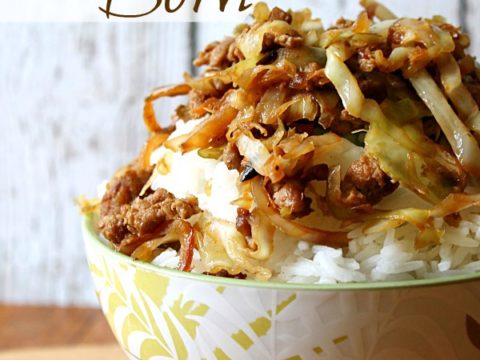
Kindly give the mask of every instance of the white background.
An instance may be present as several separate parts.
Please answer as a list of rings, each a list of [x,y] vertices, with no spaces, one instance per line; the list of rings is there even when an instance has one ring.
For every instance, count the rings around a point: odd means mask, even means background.
[[[230,24],[198,23],[194,25],[185,23],[37,23],[0,23],[0,303],[18,303],[95,305],[96,301],[85,260],[80,230],[80,217],[73,203],[74,197],[80,194],[94,195],[96,186],[137,154],[146,136],[142,120],[143,99],[154,86],[181,81],[182,72],[191,70],[192,56],[211,40],[221,38],[234,27]],[[391,0],[384,2],[399,15],[420,16],[443,15],[455,24],[466,25],[472,34],[473,53],[480,54],[480,3],[474,0]],[[313,6],[315,14],[321,17],[327,25],[340,16],[353,18],[360,9],[356,0],[284,0],[269,2],[295,8]],[[168,122],[172,103],[159,105],[161,121]]]

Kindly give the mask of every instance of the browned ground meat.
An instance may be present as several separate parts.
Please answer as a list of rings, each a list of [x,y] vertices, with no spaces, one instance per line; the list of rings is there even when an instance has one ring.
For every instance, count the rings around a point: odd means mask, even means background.
[[[125,241],[129,243],[139,238],[160,233],[164,227],[174,220],[179,219],[187,219],[199,212],[198,204],[196,198],[190,198],[182,200],[174,198],[174,195],[163,189],[159,189],[145,198],[138,197],[130,204],[126,204],[112,212],[102,216],[99,222],[99,228],[102,234],[109,240],[116,244]]]
[[[274,189],[273,198],[276,205],[281,209],[287,209],[291,216],[296,217],[302,217],[308,215],[311,211],[310,205],[312,200],[305,196],[304,191],[304,187],[301,182],[293,180],[289,180],[278,189]]]
[[[388,90],[384,80],[382,78],[371,76],[358,76],[357,80],[358,80],[359,85],[362,92],[366,97],[374,99],[381,102],[385,99]],[[392,75],[389,79],[391,86],[395,86],[395,77]]]
[[[311,181],[326,181],[328,178],[329,173],[329,169],[328,165],[324,164],[319,164],[309,169],[302,174],[302,178],[301,178],[304,183],[307,183]]]
[[[143,198],[138,196],[151,175],[151,171],[144,170],[134,163],[111,181],[101,202],[99,225],[99,229],[104,236],[113,243],[118,244],[127,239],[133,239],[153,233],[166,223],[176,219],[187,219],[199,211],[196,198],[182,200],[176,199],[173,195],[165,190],[160,189]]]
[[[101,215],[103,216],[116,211],[123,205],[131,202],[136,198],[151,175],[151,171],[149,171],[137,168],[134,164],[128,167],[128,168],[124,170],[120,176],[115,177],[109,185],[101,203]]]
[[[343,136],[349,134],[353,131],[366,128],[366,123],[360,119],[353,116],[349,114],[347,110],[343,109],[330,125],[330,129],[338,135]]]
[[[343,18],[338,19],[335,23],[335,25],[331,28],[333,29],[337,28],[340,29],[347,28],[353,25],[353,21],[351,20],[346,19],[342,17]]]
[[[294,77],[289,83],[289,87],[293,89],[300,90],[312,91],[316,88],[321,87],[331,82],[326,76],[324,67],[323,69],[320,64],[313,62],[306,65],[303,71],[296,73]]]
[[[292,15],[287,12],[283,10],[278,7],[276,7],[272,9],[269,17],[269,21],[279,20],[284,21],[290,24],[292,23]]]
[[[361,49],[359,50],[358,55],[358,60],[360,69],[365,72],[372,72],[376,67],[376,61],[374,53],[369,47],[365,47],[367,48]]]
[[[265,33],[263,41],[262,50],[264,53],[275,49],[279,47],[290,48],[295,48],[303,45],[303,37],[295,31],[293,29],[290,33],[286,34],[276,35],[272,33]]]
[[[178,218],[183,219],[187,219],[199,212],[198,203],[197,199],[193,197],[185,199],[177,199],[175,196],[164,189],[158,189],[152,194],[144,198],[136,198],[128,208],[124,208],[123,212],[125,216],[125,222],[128,228],[129,232],[137,236],[142,236],[153,233],[156,229],[164,223]]]
[[[240,168],[241,164],[242,158],[240,154],[236,145],[231,143],[228,143],[223,152],[221,160],[223,161],[229,170],[237,170]]]
[[[187,121],[191,119],[192,119],[192,114],[189,107],[185,105],[179,105],[175,110],[175,114],[173,118],[174,122],[175,122],[179,120]]]
[[[398,183],[393,182],[391,178],[385,173],[381,169],[376,159],[368,155],[364,155],[358,160],[353,162],[347,172],[342,184],[342,192],[344,195],[344,200],[345,204],[351,207],[357,207],[368,204],[373,205],[379,202],[384,197],[390,194],[397,189]]]
[[[191,111],[199,107],[205,102],[207,98],[206,94],[204,94],[197,90],[193,89],[189,92],[188,97],[188,106],[187,104],[189,111]]]
[[[242,235],[246,237],[250,237],[252,234],[250,220],[251,216],[250,212],[247,209],[239,208],[237,209],[236,228]]]
[[[234,62],[238,61],[241,56],[238,50],[235,45],[235,38],[231,37],[226,37],[223,41],[219,42],[217,41],[210,44],[202,51],[194,61],[194,65],[197,66],[207,65],[214,68],[218,68],[223,69],[231,66]]]

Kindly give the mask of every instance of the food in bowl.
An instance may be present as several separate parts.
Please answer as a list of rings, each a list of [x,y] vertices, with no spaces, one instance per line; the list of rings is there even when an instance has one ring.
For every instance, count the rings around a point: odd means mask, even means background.
[[[255,7],[253,24],[237,26],[233,36],[207,46],[194,63],[208,68],[199,78],[186,75],[183,84],[156,89],[145,101],[144,120],[151,135],[139,157],[116,174],[97,203],[84,203],[85,211],[97,213],[97,230],[117,251],[143,261],[188,272],[234,278],[303,283],[323,283],[405,280],[472,273],[480,270],[480,110],[480,73],[473,57],[466,53],[469,37],[439,16],[431,19],[398,18],[377,2],[364,0],[364,9],[355,21],[341,19],[326,31],[321,21],[313,18],[310,10],[286,11],[260,3]],[[188,95],[188,103],[177,108],[171,126],[160,126],[152,104],[159,98]]]

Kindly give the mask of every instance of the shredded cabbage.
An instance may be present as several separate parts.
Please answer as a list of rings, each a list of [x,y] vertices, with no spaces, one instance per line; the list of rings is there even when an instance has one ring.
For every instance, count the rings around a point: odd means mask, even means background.
[[[327,58],[326,75],[332,82],[339,94],[345,107],[352,115],[370,123],[370,127],[365,140],[367,152],[375,157],[380,163],[382,169],[393,179],[405,187],[410,189],[428,201],[435,203],[444,198],[458,187],[463,177],[462,172],[449,154],[425,136],[418,118],[404,119],[404,124],[392,121],[386,117],[378,103],[370,99],[365,99],[356,79],[343,61],[340,54],[344,53],[343,48],[336,46],[332,46],[327,49]]]
[[[457,158],[465,169],[471,174],[480,178],[480,148],[478,143],[464,123],[460,120],[435,82],[426,70],[422,70],[409,79],[420,97],[431,111],[447,138]]]

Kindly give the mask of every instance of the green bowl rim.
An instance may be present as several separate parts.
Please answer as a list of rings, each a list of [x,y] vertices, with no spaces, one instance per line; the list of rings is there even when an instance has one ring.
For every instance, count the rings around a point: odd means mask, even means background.
[[[99,237],[94,228],[93,221],[93,216],[87,215],[83,217],[83,231],[85,242],[91,245],[106,256],[112,257],[119,261],[150,272],[158,273],[165,276],[185,279],[216,284],[222,286],[238,286],[274,290],[301,291],[335,291],[358,290],[375,290],[400,289],[439,286],[468,282],[480,281],[480,272],[458,275],[434,278],[410,280],[348,283],[326,284],[312,284],[269,282],[265,282],[253,280],[245,280],[225,278],[185,272],[173,269],[164,268],[137,260],[116,251],[110,247]]]

